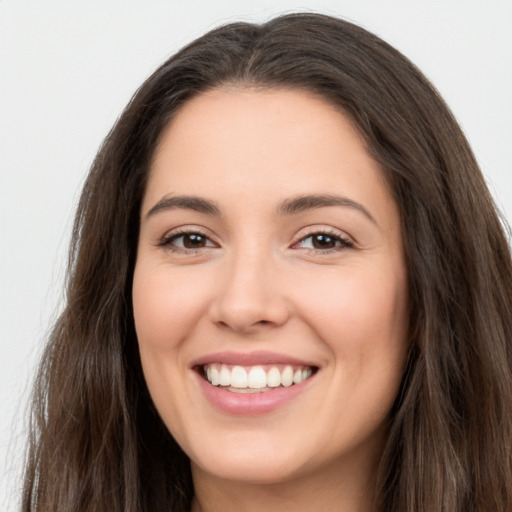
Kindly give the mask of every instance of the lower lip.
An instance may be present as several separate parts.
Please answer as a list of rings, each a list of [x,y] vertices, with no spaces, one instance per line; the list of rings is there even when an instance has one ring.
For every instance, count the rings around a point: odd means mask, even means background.
[[[300,383],[287,387],[279,387],[267,392],[249,393],[237,393],[212,385],[196,372],[194,372],[202,391],[211,404],[216,408],[228,414],[242,416],[253,416],[268,413],[280,408],[295,398],[305,390],[315,375]]]

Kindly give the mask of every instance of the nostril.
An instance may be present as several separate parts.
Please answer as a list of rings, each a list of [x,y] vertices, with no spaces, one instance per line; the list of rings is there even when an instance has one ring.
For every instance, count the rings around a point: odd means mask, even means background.
[[[263,294],[261,290],[246,290],[245,288],[241,291],[239,287],[231,286],[218,296],[212,304],[210,311],[210,318],[219,328],[233,330],[242,333],[246,333],[261,329],[266,329],[284,324],[289,317],[289,311],[285,302],[279,293],[269,293]]]
[[[271,326],[273,322],[268,320],[263,320],[257,321],[253,323],[245,323],[233,321],[230,322],[221,320],[221,321],[216,322],[220,328],[225,329],[234,330],[241,333],[249,333],[259,329]]]

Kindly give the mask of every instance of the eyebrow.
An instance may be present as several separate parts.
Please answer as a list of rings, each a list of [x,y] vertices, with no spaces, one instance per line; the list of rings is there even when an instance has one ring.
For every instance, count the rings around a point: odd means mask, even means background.
[[[308,210],[326,207],[338,206],[354,208],[365,215],[368,219],[377,224],[374,218],[364,206],[357,202],[348,198],[342,196],[327,194],[314,194],[310,195],[302,195],[287,199],[280,204],[277,211],[281,215],[294,215]],[[201,197],[182,195],[176,196],[166,195],[151,208],[146,215],[146,219],[160,212],[175,209],[186,209],[210,215],[221,216],[221,211],[215,202]]]
[[[361,212],[370,220],[377,225],[377,222],[367,209],[361,204],[348,198],[342,196],[327,194],[322,194],[320,195],[303,195],[285,200],[279,207],[279,213],[283,215],[291,215],[312,209],[335,206],[350,207],[355,209]]]
[[[181,196],[165,196],[150,209],[146,215],[146,218],[150,217],[160,212],[175,209],[186,209],[195,211],[201,213],[220,216],[221,212],[218,206],[213,201],[195,196],[179,195]]]

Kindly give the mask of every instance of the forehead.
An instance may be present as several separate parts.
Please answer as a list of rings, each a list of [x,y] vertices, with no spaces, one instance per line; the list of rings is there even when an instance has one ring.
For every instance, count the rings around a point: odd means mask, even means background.
[[[258,202],[284,199],[288,196],[314,193],[323,194],[337,193],[350,196],[359,202],[376,203],[383,213],[396,209],[381,169],[366,151],[364,140],[349,118],[329,103],[304,91],[283,89],[248,89],[233,88],[211,90],[192,99],[181,108],[163,132],[152,163],[144,206],[157,201],[165,194],[193,194],[231,202],[243,200],[248,204]]]

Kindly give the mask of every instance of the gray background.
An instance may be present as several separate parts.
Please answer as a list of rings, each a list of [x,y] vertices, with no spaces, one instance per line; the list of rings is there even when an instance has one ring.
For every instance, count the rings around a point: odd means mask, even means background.
[[[498,204],[510,221],[512,217],[512,179],[510,162],[512,105],[512,1],[430,0],[287,1],[281,0],[143,1],[46,1],[0,0],[0,227],[1,231],[0,272],[0,473],[0,510],[15,511],[20,485],[19,472],[24,446],[26,404],[29,387],[45,333],[61,306],[63,274],[72,216],[82,182],[99,144],[139,84],[170,54],[207,30],[219,24],[240,19],[262,21],[275,14],[300,10],[312,10],[345,17],[377,33],[412,59],[438,87],[466,132]]]

